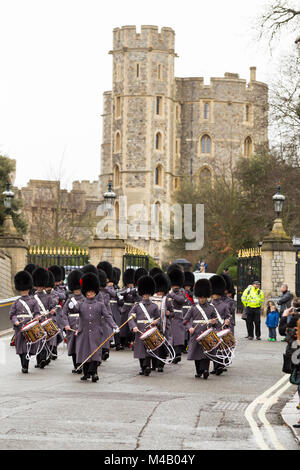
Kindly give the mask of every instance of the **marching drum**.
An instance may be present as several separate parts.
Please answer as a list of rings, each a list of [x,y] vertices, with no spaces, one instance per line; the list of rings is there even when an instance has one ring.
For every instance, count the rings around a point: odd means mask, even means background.
[[[206,351],[206,352],[210,352],[217,348],[220,345],[221,341],[217,334],[213,331],[212,327],[201,334],[196,338],[196,341],[201,344]]]
[[[140,336],[140,339],[145,343],[149,350],[154,351],[155,351],[165,342],[165,338],[164,337],[159,331],[156,327],[154,327],[149,329]]]
[[[224,346],[229,349],[233,348],[236,346],[236,342],[234,337],[230,329],[226,329],[218,332],[217,335],[222,341]]]
[[[33,320],[22,327],[21,330],[28,343],[34,344],[35,343],[45,338],[46,336],[45,330],[43,328],[41,324],[37,320]]]
[[[51,319],[48,319],[41,322],[42,329],[43,328],[47,335],[47,341],[48,341],[55,337],[59,332],[60,331],[56,325]]]

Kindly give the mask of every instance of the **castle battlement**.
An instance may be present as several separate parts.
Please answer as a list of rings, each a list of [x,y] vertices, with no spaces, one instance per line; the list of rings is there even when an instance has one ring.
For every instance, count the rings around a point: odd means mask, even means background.
[[[148,25],[141,25],[141,33],[137,33],[136,26],[128,25],[130,26],[124,26],[120,28],[115,28],[113,31],[113,51],[122,50],[125,48],[132,49],[146,49],[163,50],[167,51],[174,50],[175,44],[175,32],[172,28],[166,27],[162,27],[160,32],[158,26]]]

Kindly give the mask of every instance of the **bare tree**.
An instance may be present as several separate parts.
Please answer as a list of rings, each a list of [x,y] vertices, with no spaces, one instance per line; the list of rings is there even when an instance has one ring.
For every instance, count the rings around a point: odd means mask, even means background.
[[[300,11],[299,4],[297,7],[296,2],[282,0],[274,0],[268,7],[262,15],[260,19],[260,37],[268,37],[270,46],[274,39],[279,37],[283,31],[287,31],[291,32],[299,30],[300,22]]]

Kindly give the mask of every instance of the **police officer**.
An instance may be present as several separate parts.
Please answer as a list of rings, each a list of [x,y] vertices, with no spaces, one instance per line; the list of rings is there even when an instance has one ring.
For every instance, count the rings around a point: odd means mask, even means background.
[[[252,285],[247,287],[243,293],[241,300],[246,309],[247,318],[246,322],[248,334],[248,339],[253,341],[254,337],[254,325],[255,327],[255,333],[257,340],[261,340],[261,307],[264,300],[264,296],[263,292],[260,288],[260,281],[254,281]]]

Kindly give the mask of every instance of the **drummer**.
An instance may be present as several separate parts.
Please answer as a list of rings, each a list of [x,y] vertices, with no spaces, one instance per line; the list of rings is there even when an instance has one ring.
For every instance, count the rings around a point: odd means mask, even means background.
[[[183,286],[186,299],[185,303],[183,306],[183,317],[187,313],[190,308],[194,303],[193,296],[193,290],[195,282],[195,278],[193,273],[188,271],[187,271],[185,272],[184,273],[184,286]],[[187,352],[189,340],[189,332],[187,329],[185,335],[184,353],[188,353]]]
[[[82,274],[80,270],[75,269],[69,273],[67,280],[68,288],[71,294],[65,303],[63,307],[62,314],[62,323],[67,335],[67,339],[68,355],[72,357],[74,367],[71,373],[76,373],[81,374],[82,370],[80,369],[77,371],[79,364],[76,359],[76,343],[77,337],[75,333],[79,326],[79,315],[78,310],[79,306],[79,302],[83,301],[84,297],[81,292],[81,288],[80,281]]]
[[[153,277],[155,284],[155,295],[151,297],[151,301],[157,304],[160,314],[160,318],[159,329],[168,342],[171,344],[172,340],[171,319],[174,315],[173,306],[171,300],[167,300],[167,294],[169,290],[169,281],[166,275],[162,272],[157,274]],[[165,363],[156,358],[152,357],[152,370],[156,370],[161,373],[164,371],[164,367]],[[164,343],[156,352],[157,356],[162,359],[166,359],[168,352]]]
[[[173,268],[169,270],[168,275],[172,289],[168,294],[168,299],[171,299],[172,301],[174,312],[174,316],[171,321],[172,333],[172,345],[174,348],[176,356],[172,363],[176,364],[182,360],[181,359],[182,352],[184,348],[185,338],[185,328],[183,322],[183,307],[186,302],[186,297],[183,289],[184,279],[184,274],[182,270],[177,268]]]
[[[39,267],[32,272],[33,281],[36,291],[34,297],[38,304],[40,309],[41,321],[52,319],[52,316],[55,315],[56,299],[52,296],[48,295],[45,290],[48,284],[49,280],[49,272],[45,268]],[[45,346],[40,353],[36,356],[37,362],[34,368],[40,368],[42,369],[51,362],[47,359],[47,350]]]
[[[135,333],[134,350],[134,358],[139,359],[141,369],[139,373],[140,375],[149,376],[151,372],[151,357],[147,351],[144,342],[140,339],[140,335],[144,333],[149,327],[156,326],[160,320],[160,315],[158,307],[155,303],[150,300],[150,297],[154,295],[155,291],[155,282],[150,276],[146,275],[138,279],[138,292],[142,299],[140,302],[136,303],[130,311],[129,316],[134,313],[137,317],[129,321],[129,328]]]
[[[36,300],[31,296],[29,296],[29,292],[33,287],[33,280],[31,274],[26,271],[20,271],[15,275],[14,280],[15,289],[20,292],[20,298],[14,302],[10,310],[10,319],[13,325],[15,336],[15,344],[16,352],[19,356],[21,361],[22,373],[28,373],[29,363],[28,352],[28,343],[20,329],[34,319],[39,320],[40,318],[40,311]],[[29,355],[33,355],[36,351],[29,351]]]
[[[199,304],[192,305],[184,317],[184,322],[186,329],[189,331],[190,335],[187,360],[194,360],[196,372],[195,378],[199,378],[203,377],[206,381],[209,376],[209,370],[210,362],[209,358],[205,355],[203,346],[196,340],[198,336],[206,330],[216,325],[217,321],[217,315],[212,305],[207,302],[211,295],[211,285],[208,279],[201,279],[196,282],[194,289],[194,294],[198,299]]]

